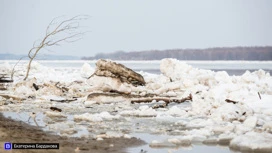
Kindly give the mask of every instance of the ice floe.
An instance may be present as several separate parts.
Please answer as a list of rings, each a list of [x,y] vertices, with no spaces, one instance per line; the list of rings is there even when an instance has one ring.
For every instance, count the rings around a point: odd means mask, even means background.
[[[81,68],[81,71],[80,72],[82,77],[84,78],[88,78],[94,73],[95,69],[90,66],[90,64],[86,63],[85,62]]]
[[[248,152],[252,151],[267,152],[271,152],[272,148],[272,134],[268,133],[263,133],[249,132],[244,135],[236,136],[238,137],[233,138],[230,143],[230,147],[236,149],[243,151],[248,151]]]
[[[146,117],[155,117],[157,114],[157,112],[153,109],[150,107],[146,105],[142,106],[140,106],[139,109],[133,110],[127,110],[120,112],[120,115],[125,116],[131,116]]]
[[[6,103],[1,103],[0,110],[5,111],[9,110],[13,111],[24,110],[31,112],[32,110],[44,112],[50,129],[56,129],[61,130],[61,134],[72,135],[76,133],[74,124],[88,127],[89,132],[98,140],[102,140],[108,138],[116,138],[120,137],[131,138],[128,133],[138,131],[145,131],[168,135],[168,138],[163,140],[155,140],[150,142],[150,147],[174,147],[180,145],[190,145],[196,143],[213,144],[217,143],[230,145],[234,149],[250,151],[272,151],[272,100],[272,78],[269,73],[262,70],[251,72],[247,71],[242,76],[231,76],[224,71],[214,72],[214,71],[195,68],[181,61],[174,59],[163,59],[160,66],[161,74],[151,74],[144,72],[140,72],[146,82],[145,86],[135,86],[112,77],[98,76],[94,76],[88,79],[95,71],[88,63],[84,63],[82,67],[77,69],[57,69],[46,67],[37,62],[32,63],[32,70],[28,81],[22,81],[22,77],[26,69],[26,65],[23,65],[22,70],[15,74],[15,81],[11,87],[7,91],[9,95],[27,99],[26,101],[15,102],[12,98],[8,99],[1,96],[0,100]],[[142,96],[151,95],[182,98],[192,94],[193,99],[185,104],[170,103],[164,108],[153,109],[151,105],[164,102],[154,100],[150,103],[138,104],[130,104],[130,96],[106,96],[100,93],[108,92],[117,91],[125,95],[129,94]],[[64,112],[54,112],[49,109],[52,106],[62,108]],[[3,67],[9,72],[13,66],[8,63],[4,63]],[[65,118],[59,123],[52,119],[58,117]],[[39,88],[37,91],[32,84],[36,84]],[[73,98],[78,99],[74,101],[65,101]],[[70,119],[72,123],[65,122]],[[226,102],[227,99],[233,102]],[[99,132],[93,129],[99,129]]]
[[[100,122],[104,120],[110,120],[117,119],[120,117],[118,116],[114,116],[110,114],[107,112],[100,112],[102,113],[97,114],[99,113],[94,114],[86,113],[79,115],[74,115],[74,120],[84,120],[94,122]]]

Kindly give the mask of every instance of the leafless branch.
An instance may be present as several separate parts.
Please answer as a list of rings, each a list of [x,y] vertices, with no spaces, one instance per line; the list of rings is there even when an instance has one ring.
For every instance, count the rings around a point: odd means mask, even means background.
[[[48,47],[56,46],[60,45],[60,43],[64,42],[69,43],[77,41],[83,38],[81,37],[87,32],[80,32],[79,30],[80,26],[79,21],[84,20],[86,20],[90,17],[86,15],[78,15],[60,22],[56,22],[62,17],[57,17],[52,20],[49,24],[46,29],[46,34],[42,40],[34,41],[33,46],[30,50],[29,49],[28,56],[30,60],[28,64],[26,75],[24,79],[25,81],[28,77],[29,73],[33,59],[37,56],[38,52],[42,49],[47,49],[48,51]],[[41,43],[36,43],[39,42]]]

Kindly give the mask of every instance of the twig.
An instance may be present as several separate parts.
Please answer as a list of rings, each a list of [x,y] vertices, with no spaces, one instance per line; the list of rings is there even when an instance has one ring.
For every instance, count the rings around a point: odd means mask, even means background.
[[[108,92],[112,93],[125,94],[129,94],[129,93],[116,90],[112,89]]]
[[[234,104],[238,103],[238,101],[234,101],[229,99],[224,100],[229,103],[233,103]]]
[[[259,98],[261,101],[261,96],[259,92],[258,93]]]

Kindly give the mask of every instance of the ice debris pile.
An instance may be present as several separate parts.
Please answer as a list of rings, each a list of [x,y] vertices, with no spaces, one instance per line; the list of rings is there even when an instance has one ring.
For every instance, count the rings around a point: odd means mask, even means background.
[[[13,85],[9,89],[8,91],[1,93],[12,100],[19,102],[26,100],[28,101],[31,100],[43,101],[57,98],[70,99],[73,97],[84,97],[88,93],[89,93],[88,89],[88,85],[85,81],[88,76],[94,71],[89,64],[85,63],[81,69],[69,68],[56,68],[48,67],[44,66],[38,62],[34,61],[31,66],[31,69],[29,77],[26,81],[23,80],[27,67],[27,63],[18,64],[15,68],[14,79]],[[13,65],[7,64],[9,63],[4,63],[5,67],[8,72],[12,72]]]
[[[145,130],[153,133],[166,134],[172,135],[166,140],[157,140],[150,143],[150,146],[165,146],[188,145],[194,143],[199,143],[212,144],[217,143],[230,144],[230,147],[239,150],[252,150],[256,151],[261,150],[272,150],[272,78],[269,73],[262,70],[251,72],[247,71],[241,76],[229,76],[227,72],[223,71],[215,72],[210,70],[198,69],[174,59],[163,59],[160,66],[161,74],[157,75],[144,72],[140,72],[146,82],[145,86],[135,86],[111,77],[97,76],[87,79],[95,70],[85,63],[82,68],[77,70],[59,70],[45,67],[37,63],[33,65],[33,73],[28,81],[18,81],[14,83],[14,87],[7,91],[11,94],[28,99],[30,97],[36,97],[35,101],[48,101],[47,105],[52,105],[50,101],[52,96],[69,98],[78,97],[84,97],[80,100],[77,100],[65,105],[64,113],[69,114],[74,114],[74,121],[84,121],[96,125],[105,125],[108,129],[110,123],[122,121],[122,125],[115,127],[120,130],[124,124],[129,125],[128,131],[133,132],[137,131],[144,132]],[[191,103],[177,104],[172,104],[164,108],[154,109],[150,106],[156,102],[149,104],[130,104],[126,98],[117,98],[103,97],[96,98],[96,101],[86,101],[86,96],[93,92],[108,92],[114,90],[122,93],[142,96],[149,95],[155,95],[182,98],[192,94],[193,99]],[[145,124],[134,129],[134,118],[145,117],[138,119]],[[32,87],[34,82],[39,87],[39,91]],[[6,110],[8,106],[1,106],[0,110]],[[54,106],[64,106],[64,104],[54,103]],[[58,114],[46,113],[49,116]],[[20,71],[16,78],[20,78]],[[226,99],[233,101],[229,103]],[[112,106],[111,101],[115,103]],[[39,107],[35,109],[43,109]]]

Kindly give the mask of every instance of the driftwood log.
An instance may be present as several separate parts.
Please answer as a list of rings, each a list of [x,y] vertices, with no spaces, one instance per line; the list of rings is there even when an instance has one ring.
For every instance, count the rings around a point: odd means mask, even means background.
[[[191,93],[188,97],[183,98],[167,97],[163,97],[151,95],[142,96],[138,95],[125,94],[115,93],[92,93],[88,95],[87,100],[90,101],[97,101],[99,103],[98,101],[103,101],[101,103],[109,103],[104,101],[113,101],[111,102],[118,101],[129,101],[133,104],[134,103],[149,103],[155,100],[158,102],[160,101],[164,101],[166,107],[169,103],[173,102],[178,103],[182,103],[186,101],[192,101],[192,97]],[[108,99],[110,100],[107,100]]]
[[[117,78],[121,80],[121,82],[126,82],[135,86],[143,85],[147,84],[146,83],[144,79],[141,75],[134,71],[129,68],[128,68],[123,65],[112,61],[101,59],[96,62],[96,69],[94,73],[91,77],[94,75],[108,77]]]

